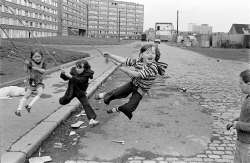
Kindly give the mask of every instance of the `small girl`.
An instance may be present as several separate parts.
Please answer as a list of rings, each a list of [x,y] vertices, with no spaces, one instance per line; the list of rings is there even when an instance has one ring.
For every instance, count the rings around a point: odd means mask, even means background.
[[[107,110],[107,113],[122,112],[130,119],[133,117],[132,112],[135,111],[142,98],[148,91],[151,87],[158,75],[158,74],[163,76],[166,68],[167,68],[167,64],[160,62],[158,62],[160,58],[160,52],[157,46],[152,44],[147,44],[142,46],[140,50],[139,57],[138,59],[126,58],[119,56],[107,53],[103,54],[107,57],[125,65],[125,66],[120,67],[120,70],[124,72],[131,77],[131,81],[130,81],[124,85],[117,88],[107,93],[101,93],[95,96],[96,99],[104,99],[104,103],[108,105],[112,100],[116,99],[125,98],[129,95],[132,94],[128,102],[122,105],[117,108],[114,108]],[[129,68],[132,67],[133,69]]]
[[[94,119],[96,119],[96,115],[94,111],[88,101],[88,99],[86,95],[86,91],[88,87],[89,81],[89,79],[93,79],[93,75],[94,73],[91,69],[91,67],[87,61],[83,60],[84,61],[80,61],[76,62],[76,66],[71,68],[70,75],[66,75],[64,70],[61,71],[60,77],[64,80],[68,80],[68,86],[64,96],[59,99],[59,103],[62,105],[65,105],[69,103],[75,97],[80,101],[84,109],[88,119],[89,119],[89,125],[92,126],[99,124],[100,123]]]
[[[30,60],[25,60],[25,62],[27,69],[28,77],[26,81],[27,82],[25,95],[24,96],[20,101],[17,109],[15,112],[16,115],[20,117],[21,115],[21,111],[24,106],[29,113],[34,103],[39,99],[43,92],[45,86],[43,82],[43,77],[46,70],[46,64],[44,61],[44,57],[42,51],[38,49],[35,49],[31,51]],[[27,100],[29,99],[34,92],[38,93],[37,94],[27,106],[26,104]]]

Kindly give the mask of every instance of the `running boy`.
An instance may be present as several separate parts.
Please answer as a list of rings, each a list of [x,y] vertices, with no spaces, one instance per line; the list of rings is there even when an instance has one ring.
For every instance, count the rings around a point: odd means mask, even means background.
[[[240,73],[240,77],[239,86],[242,92],[242,93],[246,94],[246,95],[245,99],[241,108],[240,116],[227,125],[227,129],[229,129],[232,127],[236,129],[237,133],[236,147],[234,159],[234,163],[250,163],[250,69],[248,69]]]
[[[167,64],[158,62],[160,58],[160,54],[158,49],[155,45],[151,44],[147,44],[142,46],[140,50],[139,57],[136,59],[128,58],[124,58],[113,54],[105,53],[105,56],[116,61],[125,65],[125,66],[120,67],[120,70],[124,72],[131,77],[131,81],[130,81],[124,85],[117,88],[106,93],[101,93],[95,96],[96,99],[104,99],[104,103],[108,105],[112,100],[116,99],[125,98],[129,95],[132,94],[128,102],[122,105],[117,108],[114,108],[107,110],[107,113],[111,113],[120,112],[124,113],[130,120],[133,116],[132,112],[135,111],[142,98],[148,91],[151,87],[158,74],[164,75],[165,69],[167,68]]]
[[[80,61],[76,62],[76,66],[71,68],[70,75],[66,75],[64,71],[61,72],[60,77],[64,80],[68,80],[68,86],[64,96],[59,99],[59,103],[62,105],[65,105],[69,103],[75,97],[80,101],[84,109],[88,119],[89,119],[89,124],[90,126],[94,126],[98,124],[99,122],[94,119],[96,119],[96,115],[94,111],[88,101],[88,99],[86,95],[86,91],[88,87],[89,81],[89,79],[93,79],[93,75],[94,73],[91,69],[91,67],[87,61],[83,60],[84,61]]]
[[[29,113],[34,103],[39,99],[43,92],[45,86],[43,82],[43,76],[46,70],[46,64],[44,61],[44,57],[42,51],[38,49],[35,49],[31,51],[30,60],[25,60],[25,62],[27,69],[28,77],[26,81],[26,91],[24,96],[20,101],[17,109],[15,112],[16,115],[20,117],[21,115],[21,111],[24,106]],[[37,94],[33,99],[27,106],[26,103],[31,96],[33,92],[37,92]]]

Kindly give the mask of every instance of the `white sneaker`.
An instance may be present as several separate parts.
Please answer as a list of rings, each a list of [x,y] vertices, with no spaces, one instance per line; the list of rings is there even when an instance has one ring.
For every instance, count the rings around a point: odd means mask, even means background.
[[[99,124],[99,121],[92,119],[90,119],[89,124],[89,125],[93,127]]]

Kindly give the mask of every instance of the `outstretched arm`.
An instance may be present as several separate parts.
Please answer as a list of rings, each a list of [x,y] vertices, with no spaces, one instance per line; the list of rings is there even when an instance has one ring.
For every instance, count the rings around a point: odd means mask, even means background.
[[[131,77],[140,77],[140,73],[136,71],[134,71],[126,67],[120,67],[119,69],[126,74]]]
[[[235,127],[237,128],[235,129],[239,129],[245,131],[250,132],[250,123],[239,121],[237,122]]]
[[[114,60],[120,63],[125,63],[126,62],[126,58],[124,57],[119,56],[112,54],[108,53],[104,53],[104,57],[106,57]]]

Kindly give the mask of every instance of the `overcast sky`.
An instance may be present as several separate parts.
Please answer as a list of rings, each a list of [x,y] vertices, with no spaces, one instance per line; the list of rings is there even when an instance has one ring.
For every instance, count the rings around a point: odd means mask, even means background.
[[[250,24],[250,0],[124,0],[137,3],[144,4],[144,30],[150,27],[154,27],[155,22],[170,22],[174,23],[174,27],[176,30],[176,14],[179,9],[179,30],[187,30],[188,23],[205,24],[210,24],[213,28],[213,32],[228,32],[230,28],[232,23],[246,24]]]

